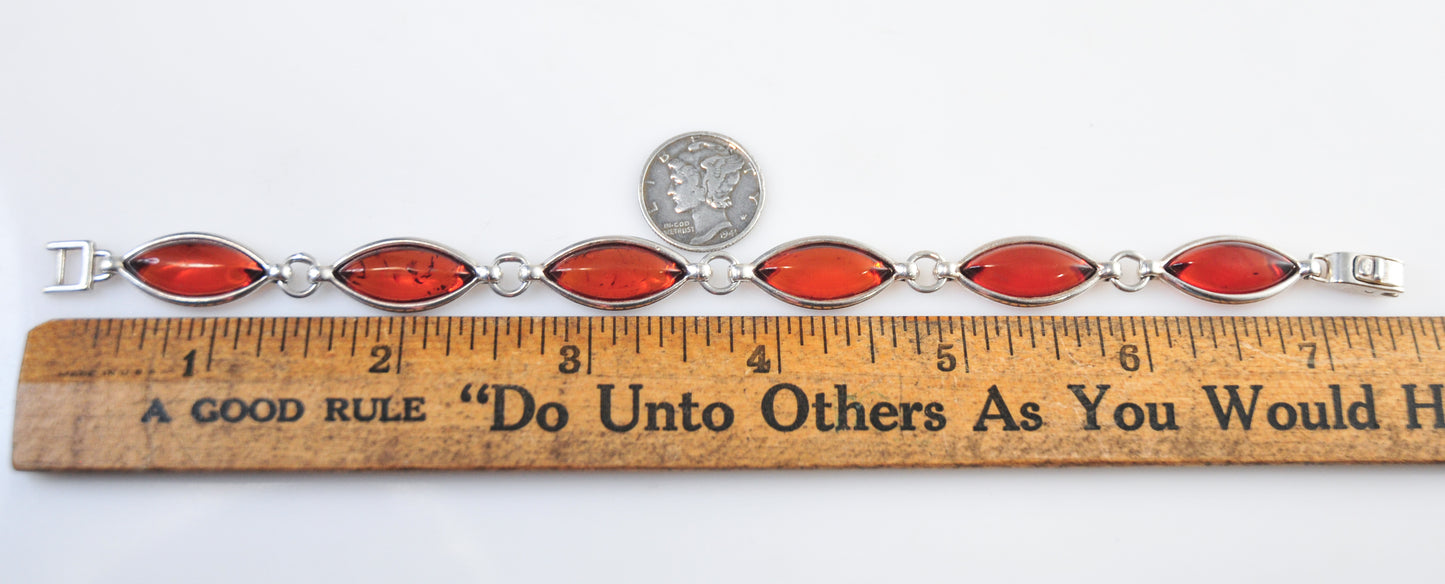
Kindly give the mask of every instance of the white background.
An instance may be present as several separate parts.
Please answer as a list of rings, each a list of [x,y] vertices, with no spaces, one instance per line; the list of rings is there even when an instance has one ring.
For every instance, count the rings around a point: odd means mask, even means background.
[[[1238,308],[1204,304],[1159,284],[1132,296],[1103,285],[1063,305],[1023,312],[954,288],[926,297],[899,286],[842,314],[1233,315],[1441,315],[1445,302],[1438,232],[1445,175],[1445,11],[1438,2],[879,3],[686,2],[642,3],[6,1],[0,7],[0,304],[0,435],[9,435],[24,331],[46,319],[68,317],[377,314],[332,289],[300,302],[271,289],[226,307],[195,310],[166,305],[119,281],[82,295],[41,296],[53,266],[45,241],[87,237],[116,252],[167,233],[199,229],[228,235],[274,260],[304,250],[326,261],[383,236],[426,236],[481,258],[516,249],[537,260],[576,240],[610,233],[651,237],[635,199],[644,157],[669,136],[701,128],[731,135],[748,148],[766,176],[769,200],[757,229],[729,252],[748,259],[787,239],[824,233],[854,237],[897,257],[928,248],[955,259],[992,238],[1030,234],[1058,238],[1100,258],[1129,247],[1156,257],[1195,237],[1248,234],[1295,253],[1344,250],[1382,252],[1408,261],[1410,293],[1392,301],[1303,284],[1270,301]],[[8,582],[357,580],[586,581],[1273,580],[1438,580],[1445,486],[1442,467],[1340,466],[730,472],[54,475],[0,471],[0,580]],[[747,287],[722,299],[691,288],[640,312],[644,315],[806,314]],[[479,289],[434,315],[597,315],[542,288],[508,300]]]

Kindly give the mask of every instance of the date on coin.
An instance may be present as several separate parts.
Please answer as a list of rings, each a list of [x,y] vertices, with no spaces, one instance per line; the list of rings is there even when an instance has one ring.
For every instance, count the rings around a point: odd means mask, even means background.
[[[688,251],[703,252],[722,249],[742,238],[753,226],[764,203],[763,180],[751,158],[741,146],[730,138],[710,132],[693,132],[673,138],[656,150],[645,167],[639,192],[641,207],[653,230],[672,245]]]

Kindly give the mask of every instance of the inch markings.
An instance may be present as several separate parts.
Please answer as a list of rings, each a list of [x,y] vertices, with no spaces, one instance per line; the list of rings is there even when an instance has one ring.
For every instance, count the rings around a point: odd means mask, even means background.
[[[813,316],[795,317],[423,317],[112,319],[53,321],[33,330],[26,345],[16,409],[14,465],[22,469],[106,469],[717,468],[1278,462],[1445,462],[1445,364],[1440,317],[863,317]]]

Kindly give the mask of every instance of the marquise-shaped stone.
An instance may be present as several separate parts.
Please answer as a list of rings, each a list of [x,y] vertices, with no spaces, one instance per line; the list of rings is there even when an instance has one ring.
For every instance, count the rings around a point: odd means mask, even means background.
[[[686,275],[685,267],[674,259],[647,247],[629,242],[605,241],[583,246],[555,259],[544,268],[544,275],[559,287],[582,298],[607,303],[639,301],[668,291],[680,282]]]
[[[987,250],[969,259],[961,269],[961,275],[983,288],[996,293],[1020,299],[1047,298],[1070,290],[1088,281],[1095,273],[1096,269],[1091,262],[1063,248],[1039,242],[1019,242],[1004,245]]]
[[[1178,253],[1164,266],[1167,272],[1188,285],[1210,292],[1229,295],[1246,294],[1263,291],[1284,282],[1297,274],[1298,267],[1293,261],[1279,253],[1259,245],[1241,241],[1220,241],[1200,245]]]
[[[769,286],[787,295],[807,300],[825,302],[842,300],[866,293],[887,283],[894,275],[894,270],[887,261],[859,248],[841,243],[820,242],[806,244],[782,250],[760,261],[754,269],[755,276]]]
[[[203,298],[228,294],[247,288],[265,277],[265,267],[246,252],[218,242],[202,239],[186,239],[163,244],[144,250],[125,261],[125,266],[138,280],[155,289],[172,295],[190,298]]]
[[[366,298],[389,303],[408,304],[425,303],[454,293],[462,289],[478,277],[473,267],[440,249],[408,243],[380,246],[352,258],[343,265],[332,270],[335,282]]]

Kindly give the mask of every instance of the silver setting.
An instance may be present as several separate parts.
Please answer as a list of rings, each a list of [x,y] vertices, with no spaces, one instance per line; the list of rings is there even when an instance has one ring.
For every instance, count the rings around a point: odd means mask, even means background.
[[[687,133],[671,138],[653,152],[643,170],[639,190],[639,202],[650,227],[664,240],[680,249],[696,252],[708,252],[722,249],[738,241],[751,231],[764,205],[764,182],[753,159],[736,141],[717,133],[700,131]]]
[[[1311,280],[1333,284],[1346,284],[1363,293],[1396,297],[1404,292],[1404,265],[1400,260],[1382,256],[1349,252],[1335,252],[1328,254],[1312,254],[1308,260],[1302,263],[1302,272]]]
[[[113,262],[109,251],[97,250],[93,241],[83,240],[49,242],[45,249],[55,251],[57,256],[57,266],[55,284],[44,288],[43,293],[53,293],[87,291],[92,288],[93,283],[109,279],[117,270]],[[69,252],[77,251],[82,265],[77,281],[69,284],[65,283]]]
[[[588,239],[574,244],[556,253],[537,268],[538,278],[570,300],[590,307],[609,310],[620,310],[641,307],[658,301],[674,292],[690,279],[697,279],[701,271],[690,270],[688,275],[679,279],[667,288],[651,295],[636,299],[619,301],[601,300],[582,296],[566,289],[546,276],[546,272],[558,261],[577,252],[593,246],[612,244],[630,245],[656,252],[686,270],[690,264],[687,259],[672,250],[651,241],[625,236],[613,236]]]
[[[1121,291],[1133,293],[1143,290],[1156,274],[1156,264],[1147,259],[1139,252],[1132,250],[1127,250],[1116,253],[1107,264],[1103,264],[1100,278],[1108,281]],[[1133,260],[1138,265],[1132,282],[1127,282],[1122,278],[1123,274],[1121,264],[1122,260]]]
[[[741,273],[738,262],[733,256],[720,252],[713,252],[704,257],[697,265],[700,276],[697,281],[704,290],[715,295],[721,295],[729,293],[737,289],[741,283]],[[727,270],[724,275],[729,283],[723,287],[716,287],[711,282],[714,272],[710,264],[722,259],[727,265]]]
[[[191,306],[208,306],[234,301],[253,292],[272,280],[272,267],[258,255],[240,244],[224,237],[205,233],[189,232],[165,236],[142,244],[126,253],[114,268],[119,273],[133,284],[152,296],[177,304]],[[216,244],[231,248],[242,253],[266,270],[267,275],[240,289],[226,293],[200,297],[191,297],[172,294],[155,288],[141,280],[129,267],[131,260],[150,250],[170,244],[186,242],[204,242]]]
[[[905,263],[906,268],[904,281],[916,291],[923,293],[930,293],[935,292],[943,288],[949,280],[955,277],[954,267],[945,261],[941,255],[933,251],[925,250],[912,254]],[[917,262],[924,259],[931,260],[934,264],[931,274],[933,278],[933,282],[926,284],[920,283],[919,276],[921,272]]]
[[[504,297],[516,297],[528,289],[532,281],[541,279],[540,268],[529,264],[527,260],[522,254],[515,252],[509,252],[498,255],[490,266],[485,269],[486,281],[494,292]],[[505,288],[503,284],[504,278],[503,265],[518,264],[518,285],[513,288]]]
[[[900,279],[900,265],[892,261],[882,252],[851,239],[836,237],[810,237],[790,241],[777,246],[760,255],[752,264],[738,264],[737,280],[750,280],[771,295],[793,305],[816,309],[834,309],[855,305],[874,296],[886,288],[892,281]],[[830,244],[854,248],[881,261],[893,272],[877,286],[858,294],[840,299],[821,301],[796,297],[771,286],[763,279],[756,275],[756,266],[781,252],[813,244]]]
[[[1200,239],[1187,243],[1173,250],[1156,264],[1158,267],[1156,275],[1176,288],[1192,296],[1209,301],[1228,304],[1237,304],[1254,302],[1274,296],[1302,279],[1302,276],[1312,271],[1307,262],[1294,262],[1294,271],[1279,283],[1266,289],[1246,294],[1221,294],[1196,287],[1181,280],[1164,269],[1177,257],[1187,251],[1204,245],[1229,242],[1243,243],[1260,247],[1286,258],[1291,256],[1270,245],[1248,238],[1236,236],[1215,236]]]
[[[958,275],[956,279],[969,289],[991,300],[1006,304],[1025,307],[1051,305],[1070,299],[1082,293],[1103,278],[1105,274],[1113,274],[1117,271],[1113,264],[1100,264],[1082,252],[1064,243],[1055,240],[1039,237],[1021,236],[1001,239],[988,243],[972,251],[962,260],[957,263],[954,270]],[[1018,297],[1000,293],[984,288],[962,274],[963,267],[980,255],[998,248],[1021,243],[1032,243],[1054,247],[1080,258],[1093,268],[1092,274],[1078,285],[1053,295],[1042,297]]]
[[[310,255],[303,253],[298,253],[291,256],[277,266],[273,280],[282,291],[294,298],[304,298],[313,294],[318,288],[323,278],[323,272],[317,261]],[[306,267],[305,276],[306,287],[299,289],[292,288],[292,281],[295,277],[295,263]],[[327,273],[325,278],[329,280],[329,273]]]
[[[318,270],[317,280],[329,280],[338,288],[356,300],[373,307],[396,312],[412,312],[425,310],[441,306],[454,300],[467,292],[471,288],[486,278],[465,255],[432,241],[413,238],[394,238],[376,241],[355,249],[334,262],[331,268]],[[351,289],[344,280],[335,276],[334,270],[345,266],[355,259],[381,249],[395,246],[409,246],[420,247],[447,256],[468,267],[474,277],[457,290],[436,298],[414,302],[393,302],[369,298]],[[296,255],[288,259],[288,266]]]

